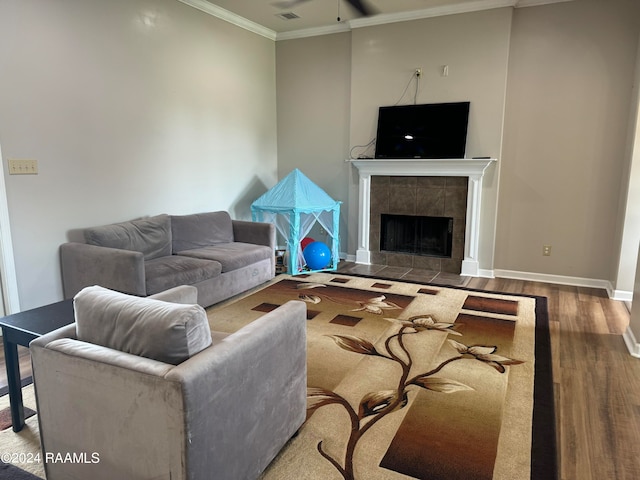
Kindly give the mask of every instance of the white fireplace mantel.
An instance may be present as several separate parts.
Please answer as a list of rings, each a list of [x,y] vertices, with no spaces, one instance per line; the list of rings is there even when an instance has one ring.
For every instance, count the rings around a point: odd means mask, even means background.
[[[468,187],[464,255],[462,263],[461,274],[471,276],[479,276],[480,266],[478,255],[482,184],[484,172],[497,159],[491,158],[478,158],[474,159],[355,159],[350,162],[358,169],[359,177],[358,247],[356,253],[356,263],[371,264],[371,254],[369,246],[370,230],[370,193],[372,176],[461,176],[468,177]]]

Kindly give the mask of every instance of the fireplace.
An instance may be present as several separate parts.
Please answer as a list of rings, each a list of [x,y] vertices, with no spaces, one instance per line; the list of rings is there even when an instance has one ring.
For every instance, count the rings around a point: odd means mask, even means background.
[[[418,215],[407,215],[381,214],[380,252],[394,252],[436,257],[451,258],[451,254],[453,235],[453,217],[438,217]]]
[[[359,159],[350,161],[358,169],[359,187],[358,228],[358,242],[355,259],[357,263],[397,265],[459,273],[463,275],[480,276],[479,248],[482,183],[485,170],[497,160],[490,158],[469,159]],[[454,217],[451,258],[379,251],[382,213],[406,215],[447,216]],[[421,187],[439,177],[447,177],[443,180],[458,188],[465,183],[467,193],[457,190],[456,198],[466,195],[463,220],[456,219],[454,215],[417,210],[423,206],[432,207],[438,205],[424,191],[420,191]],[[388,211],[382,211],[386,200],[379,200],[376,190],[388,188],[390,192],[394,190],[401,193],[387,199]]]
[[[467,177],[393,176],[375,176],[371,177],[369,241],[371,260],[374,264],[425,269],[438,272],[460,273],[464,254],[467,191]]]

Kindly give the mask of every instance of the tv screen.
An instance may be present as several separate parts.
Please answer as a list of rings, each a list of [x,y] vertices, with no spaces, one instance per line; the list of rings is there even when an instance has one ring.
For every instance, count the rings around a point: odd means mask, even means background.
[[[464,158],[465,154],[468,118],[470,102],[458,102],[454,103],[444,103],[379,107],[375,158],[392,158],[404,159],[411,158],[427,159],[442,158]]]

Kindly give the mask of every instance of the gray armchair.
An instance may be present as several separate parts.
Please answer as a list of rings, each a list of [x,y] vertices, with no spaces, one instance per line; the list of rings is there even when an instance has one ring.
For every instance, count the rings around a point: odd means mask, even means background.
[[[34,340],[30,346],[40,426],[43,455],[75,455],[77,462],[49,462],[45,464],[47,479],[208,480],[256,479],[305,420],[306,407],[306,306],[300,301],[291,301],[230,335],[209,331],[205,311],[199,305],[178,305],[153,298],[136,298],[96,287],[88,287],[75,296],[76,323]],[[159,297],[165,300],[194,301],[185,286]],[[210,336],[203,332],[204,321]]]

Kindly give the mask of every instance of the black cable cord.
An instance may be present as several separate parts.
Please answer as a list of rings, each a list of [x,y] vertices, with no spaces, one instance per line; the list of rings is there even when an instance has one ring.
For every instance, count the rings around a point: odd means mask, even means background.
[[[364,154],[371,145],[375,143],[376,139],[375,136],[371,141],[364,145],[356,145],[351,148],[349,157],[351,158],[349,159],[354,159],[353,154],[353,150],[357,148],[364,148],[363,153],[362,153],[357,157],[355,158],[360,158],[360,156]]]
[[[402,100],[406,94],[409,87],[414,78],[416,79],[416,89],[414,97],[414,105],[417,101],[418,90],[419,82],[419,77],[416,72],[414,72],[411,77],[409,81],[405,87],[401,96],[398,100],[394,105],[395,106],[399,105]]]
[[[420,76],[415,71],[411,77],[409,81],[406,85],[401,96],[398,100],[393,106],[397,106],[402,100],[406,94],[415,76],[416,84],[414,96],[414,104],[417,104],[417,98],[419,90],[419,84]],[[375,143],[376,139],[375,136],[371,141],[364,145],[357,145],[353,146],[350,150],[349,158],[354,160],[353,154],[353,150],[357,148],[364,148],[363,152],[357,157],[360,158],[364,154],[371,145]],[[363,158],[368,158],[367,156]]]

